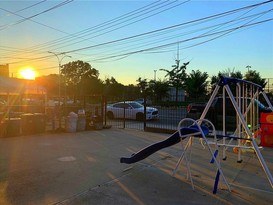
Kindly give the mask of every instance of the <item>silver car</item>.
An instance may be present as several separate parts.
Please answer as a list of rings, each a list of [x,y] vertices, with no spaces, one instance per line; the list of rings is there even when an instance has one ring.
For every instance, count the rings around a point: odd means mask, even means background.
[[[122,118],[140,120],[144,120],[144,106],[141,104],[137,102],[133,101],[126,101],[124,102],[118,102],[107,106],[107,117],[111,119],[118,118]],[[146,107],[146,120],[158,119],[158,109],[156,108],[150,107]]]

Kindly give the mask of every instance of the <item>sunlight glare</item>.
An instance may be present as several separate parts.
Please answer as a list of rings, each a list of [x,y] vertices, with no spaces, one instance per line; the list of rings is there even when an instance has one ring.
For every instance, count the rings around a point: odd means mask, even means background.
[[[21,77],[24,79],[34,80],[36,76],[35,72],[32,68],[28,67],[26,68],[25,68],[22,70],[20,72]]]

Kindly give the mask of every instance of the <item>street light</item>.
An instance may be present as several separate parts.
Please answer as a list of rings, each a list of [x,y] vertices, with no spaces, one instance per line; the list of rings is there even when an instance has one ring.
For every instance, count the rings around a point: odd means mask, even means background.
[[[154,70],[154,81],[156,81],[156,74],[157,70]]]
[[[56,56],[58,60],[59,77],[59,101],[58,105],[59,103],[59,129],[61,132],[61,116],[62,118],[60,110],[61,103],[60,105],[61,97],[61,73],[60,71],[61,67],[61,63],[64,58],[67,57],[71,58],[71,56],[69,56],[64,53],[57,53],[49,51],[47,52],[50,53]],[[62,56],[61,58],[58,56]]]

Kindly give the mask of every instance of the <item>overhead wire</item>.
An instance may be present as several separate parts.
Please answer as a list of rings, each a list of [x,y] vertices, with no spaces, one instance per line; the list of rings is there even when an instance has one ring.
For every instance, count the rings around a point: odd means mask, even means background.
[[[15,13],[13,15],[25,10],[29,9],[43,3],[47,1],[48,0],[43,0],[41,1],[31,5],[18,10],[12,13]],[[0,16],[0,19],[11,15],[10,14],[8,11],[9,14],[4,15]],[[0,9],[3,10],[1,7]]]
[[[117,22],[119,20],[123,20],[123,22],[124,22],[129,19],[124,19],[131,16],[130,20],[133,19],[132,16],[134,16],[137,14],[142,13],[148,9],[151,10],[151,9],[155,10],[154,7],[155,6],[154,3],[152,3],[140,8],[121,16],[122,17],[115,18],[114,21],[112,20],[94,27],[90,30],[93,30],[97,28],[101,28],[103,26],[108,25],[111,23],[116,23],[115,25],[117,25],[116,21]],[[38,53],[44,53],[44,51],[36,50],[39,49],[36,45],[35,47],[30,47],[26,49],[25,48],[24,54],[29,53],[32,55],[33,52]],[[66,38],[71,39],[76,37],[74,36],[78,36],[80,35],[78,34],[72,34]],[[159,3],[162,1],[158,0],[156,6],[160,6],[160,8],[162,7],[162,3]],[[108,28],[109,28],[113,26],[112,24],[110,27],[105,27]],[[169,1],[165,1],[163,3],[167,2]],[[139,17],[140,15],[136,16]],[[83,37],[84,36],[79,36],[81,37]],[[50,48],[50,46],[47,47]],[[50,50],[52,50],[51,48]],[[166,7],[166,4],[165,5]]]
[[[261,13],[258,13],[258,14],[251,15],[243,18],[237,19],[237,22],[239,20],[243,20],[248,18],[251,17],[252,17],[257,15]],[[227,24],[236,20],[232,20],[231,21],[222,23],[222,25]],[[219,24],[216,25],[208,27],[209,28],[219,26]],[[202,29],[198,29],[200,30],[204,30],[204,28],[200,28]],[[162,42],[162,39],[159,41]],[[263,13],[265,12],[261,12],[262,15],[262,13]],[[175,36],[174,36],[175,38],[177,37]],[[124,54],[127,55],[127,54],[128,53]],[[103,59],[105,59],[104,57]]]
[[[257,22],[250,24],[242,25],[228,29],[222,30],[215,32],[192,37],[187,39],[182,40],[151,47],[128,52],[115,55],[92,59],[93,60],[89,60],[95,62],[101,62],[107,60],[115,60],[127,57],[134,54],[146,52],[155,52],[159,49],[166,48],[177,44],[178,43],[183,43],[192,41],[198,39],[206,38],[211,36],[215,36],[212,38],[215,39],[233,32],[239,29],[245,28],[267,22],[273,19],[268,19],[263,21]],[[128,40],[134,40],[140,37],[147,37],[147,35],[156,34],[156,35],[161,32],[164,32],[169,29],[174,29],[179,26],[192,25],[198,22],[207,22],[211,20],[215,20],[216,17],[222,17],[231,14],[233,14],[246,9],[251,9],[264,4],[272,2],[272,0],[270,1],[262,2],[258,4],[254,4],[249,6],[236,9],[207,17],[186,22],[176,25],[144,33],[124,38],[115,40],[81,48],[68,51],[64,51],[64,53],[73,53],[94,48],[103,47],[101,46],[117,43]],[[42,60],[50,57],[48,55],[43,57],[29,59],[32,60]],[[253,17],[253,15],[249,15],[248,18]],[[208,41],[207,39],[203,42]],[[214,35],[219,35],[218,37]]]
[[[76,37],[82,37],[81,35],[95,30],[104,26],[106,26],[116,22],[120,20],[121,19],[126,18],[140,12],[144,9],[146,10],[148,6],[148,8],[156,3],[161,2],[161,0],[157,0],[159,1],[153,2],[151,3],[135,10],[134,10],[110,20],[107,21],[97,25],[83,30],[72,34]],[[44,45],[45,46],[49,46],[58,45],[58,44],[68,40],[72,40],[70,36],[64,36],[66,37],[59,38],[52,41],[44,42],[46,43],[36,45],[28,48],[29,49],[34,49],[38,48],[42,49]]]
[[[203,35],[190,38],[183,40],[173,42],[165,44],[160,45],[153,47],[148,48],[135,51],[132,51],[127,53],[121,54],[95,59],[91,60],[94,62],[94,61],[98,61],[108,59],[129,55],[140,53],[151,50],[155,50],[161,48],[165,48],[174,45],[190,41],[197,39],[219,34],[227,32],[229,33],[242,28],[257,25],[263,23],[268,22],[273,20],[273,18],[270,18],[265,20],[253,23],[240,26],[234,27],[236,28],[227,29],[225,30],[212,33]]]
[[[127,40],[130,39],[139,38],[137,37],[149,35],[153,33],[162,32],[160,31],[168,30],[179,27],[191,24],[198,22],[206,21],[207,20],[216,18],[220,16],[224,16],[228,14],[230,14],[243,10],[251,8],[265,4],[265,2],[261,2],[263,3],[260,3],[244,7],[237,9],[232,10],[225,12],[220,13],[205,17],[189,21],[163,28],[147,32],[131,36],[119,39],[106,42],[94,45],[84,47],[76,49],[65,51],[65,53],[69,53],[76,52],[92,48],[98,47],[100,46],[114,43]],[[271,1],[267,1],[268,3],[273,1],[273,0],[269,0]]]
[[[254,17],[263,15],[273,10],[272,8],[271,10],[264,12],[259,13],[247,16],[247,17],[242,18],[238,18],[218,24],[206,27],[199,28],[194,30],[181,33],[177,33],[174,35],[162,38],[159,38],[152,41],[148,39],[150,38],[148,36],[146,40],[146,41],[141,43],[141,45],[137,39],[136,40],[135,38],[133,43],[136,44],[131,46],[131,47],[125,46],[123,48],[121,47],[116,47],[116,50],[119,50],[119,52],[123,52],[127,51],[131,49],[135,49],[143,46],[143,45],[147,46],[155,44],[161,42],[161,43],[165,41],[188,35],[207,30],[210,30],[204,33],[208,33],[220,28],[220,26],[224,26],[227,27],[227,25],[236,21],[244,21],[249,19],[250,18],[254,18]],[[124,50],[120,50],[124,48],[127,48]],[[133,46],[137,45],[137,47],[133,47]],[[105,54],[105,51],[102,52]],[[235,23],[238,24],[239,22]]]
[[[137,16],[138,17],[143,15],[143,11],[145,11],[147,14],[146,10],[148,9],[144,7],[142,7],[146,9],[142,10],[141,9],[142,13],[140,14],[139,13],[140,11],[135,10],[138,12],[136,13],[140,15]],[[32,50],[28,49],[29,50],[25,52],[27,53],[32,53]],[[167,9],[171,9],[169,8],[166,9],[162,11],[157,12],[157,14],[167,10]],[[152,7],[149,8],[151,12],[151,9],[153,9],[152,11],[156,10]],[[125,22],[129,20],[127,19],[125,21],[122,17],[121,21],[122,19],[124,23]],[[144,17],[146,18],[143,18],[137,21],[139,21],[147,18],[149,17]],[[176,6],[183,4],[185,2],[181,3],[180,3],[177,5]],[[157,9],[160,8],[162,8],[162,6],[161,4],[159,8],[158,6]],[[12,62],[9,64],[17,63],[19,62]],[[129,13],[129,16],[132,16],[132,13]],[[162,5],[164,6],[165,6],[170,4],[164,4],[166,5]],[[132,18],[129,19],[130,20],[132,20]],[[114,25],[119,25],[117,24],[116,24]],[[36,52],[38,51],[36,50],[35,50]],[[159,5],[158,3],[157,6]],[[186,2],[188,2],[187,0]],[[173,8],[172,6],[171,8]],[[153,15],[155,15],[154,13]],[[41,52],[43,52],[42,50]]]
[[[258,18],[267,13],[272,12],[273,9],[269,9],[269,10],[254,14],[244,17],[238,17],[229,21],[223,22],[219,24],[214,25],[207,27],[200,28],[195,30],[196,31],[191,31],[184,33],[180,33],[170,37],[163,39],[162,38],[157,40],[158,41],[150,42],[143,42],[143,45],[139,45],[141,44],[137,43],[138,46],[139,47],[134,47],[134,48],[126,46],[126,48],[125,50],[121,50],[121,48],[117,48],[115,49],[120,51],[117,53],[123,53],[125,52],[124,56],[129,56],[127,52],[126,54],[126,51],[133,49],[141,48],[144,44],[146,46],[152,45],[159,42],[163,42],[167,40],[174,39],[175,37],[175,40],[178,36],[181,37],[181,35],[193,34],[193,33],[202,31],[210,29],[210,30],[206,32],[199,36],[205,36],[203,35],[208,34],[215,30],[220,28],[220,27],[225,25],[226,28],[230,23],[232,27],[232,25],[231,22],[234,25],[240,23],[237,21],[245,21],[251,18],[253,19],[249,21],[248,22],[248,23]],[[231,31],[229,30],[228,29],[227,33],[221,34],[221,35],[210,40],[206,40],[200,43],[195,44],[195,46],[198,45],[208,42],[214,39],[214,40],[222,36],[226,35]],[[109,55],[104,51],[103,53],[107,55]],[[105,62],[105,59],[107,58],[103,58],[103,62]],[[241,15],[242,16],[250,12],[246,12],[245,14]],[[110,55],[118,55],[116,54],[110,53],[112,54]],[[193,47],[194,45],[190,46],[187,47]],[[137,42],[136,39],[133,40],[136,42]],[[93,60],[96,61],[96,58]],[[186,48],[185,46],[184,50]],[[216,34],[218,33],[213,33]]]
[[[25,19],[19,20],[18,21],[8,24],[4,25],[0,25],[0,31],[1,31],[8,28],[19,24],[31,19],[40,15],[46,13],[50,11],[58,8],[74,1],[75,0],[65,0],[65,1],[58,4],[52,7],[41,12],[40,12],[28,17],[23,18]]]
[[[106,29],[102,29],[93,33],[94,34],[98,32],[103,31],[103,32],[88,38],[86,40],[89,40],[112,32],[125,27],[136,23],[151,17],[166,11],[181,5],[190,1],[191,0],[187,0],[187,1],[182,2],[178,4],[165,9],[149,15],[136,20],[132,22],[130,22],[124,25],[120,25],[121,23],[115,25],[113,26],[118,26],[118,27],[111,29],[107,31],[104,30]],[[58,49],[65,48],[65,47],[77,44],[83,42],[84,40],[82,40],[72,43],[70,43],[67,45],[60,47],[56,48]],[[123,23],[125,23],[128,21],[124,21]],[[148,13],[143,13],[146,14]],[[131,20],[133,19],[128,19]],[[137,17],[139,17],[138,15]]]
[[[43,23],[41,23],[37,21],[33,20],[30,18],[29,19],[23,16],[18,14],[15,12],[10,11],[6,9],[0,8],[0,10],[2,10],[6,12],[19,17],[23,19],[23,20],[27,20],[35,23],[40,25],[51,29],[65,34],[72,35],[69,33],[64,31],[53,27]]]
[[[66,39],[56,43],[56,41],[54,45],[50,44],[45,45],[42,49],[45,49],[51,47],[51,50],[53,50],[52,46],[56,50],[70,46],[86,41],[99,37],[117,30],[133,24],[141,21],[161,13],[176,7],[190,1],[190,0],[183,2],[159,11],[155,13],[150,13],[165,7],[177,2],[177,0],[175,1],[171,1],[170,3],[161,5],[163,4],[154,5],[152,7],[146,8],[133,14],[126,16],[126,18],[122,18],[111,22],[111,24],[104,24],[101,26],[97,26],[94,28],[88,31],[88,33],[82,33],[81,32],[80,37],[85,39],[78,40],[77,38],[69,37]],[[59,45],[61,44],[65,45],[58,46],[60,47],[54,47]],[[73,39],[77,41],[75,42],[71,42]],[[144,15],[149,14],[151,15],[146,16]],[[164,3],[169,1],[165,1],[162,3]],[[133,22],[129,22],[133,20],[135,20]],[[143,17],[139,19],[138,20],[139,17]],[[123,23],[127,23],[123,25],[122,26]],[[40,45],[39,48],[41,48],[42,47]],[[69,44],[65,44],[63,43],[67,43]],[[88,35],[88,38],[84,38],[87,37]]]

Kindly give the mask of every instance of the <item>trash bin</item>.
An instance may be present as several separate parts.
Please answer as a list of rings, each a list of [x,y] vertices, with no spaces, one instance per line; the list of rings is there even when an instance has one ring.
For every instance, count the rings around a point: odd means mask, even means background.
[[[41,113],[35,113],[34,116],[34,125],[35,131],[33,132],[37,133],[41,133],[45,132],[46,123],[46,119],[45,114]]]
[[[7,137],[10,137],[17,136],[21,135],[21,118],[8,118],[10,119],[6,119],[4,123],[6,123],[6,133],[5,133]]]
[[[27,114],[22,114],[21,117],[21,125],[22,133],[23,135],[27,135],[34,134],[36,130],[35,129],[35,115],[30,113],[25,113]]]
[[[68,116],[66,118],[65,126],[66,130],[65,128],[66,132],[72,133],[70,132],[75,132],[77,131],[77,127],[78,115],[76,113],[72,112],[70,112]]]
[[[84,115],[78,115],[77,127],[77,131],[84,131],[86,127],[86,116]]]
[[[86,127],[86,118],[85,111],[84,109],[80,109],[79,111],[78,109],[78,116],[77,127],[77,131],[84,131]]]

